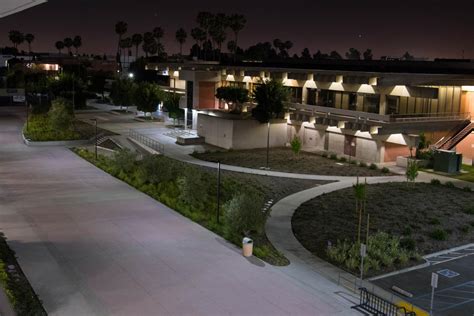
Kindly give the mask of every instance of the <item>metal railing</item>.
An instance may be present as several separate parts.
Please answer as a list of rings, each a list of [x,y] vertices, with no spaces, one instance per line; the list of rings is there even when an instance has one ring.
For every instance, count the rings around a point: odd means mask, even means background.
[[[129,131],[129,137],[142,144],[148,147],[161,154],[164,154],[164,145],[158,141],[138,132],[138,131],[131,129]]]
[[[390,122],[408,122],[431,121],[438,121],[461,120],[470,120],[470,113],[456,113],[448,112],[446,113],[421,113],[413,114],[399,115],[401,114],[394,115],[390,115]]]
[[[351,307],[357,310],[362,310],[376,315],[397,316],[414,316],[417,315],[413,312],[409,312],[403,307],[398,306],[383,298],[377,295],[370,292],[365,288],[360,288],[360,300],[359,304]]]

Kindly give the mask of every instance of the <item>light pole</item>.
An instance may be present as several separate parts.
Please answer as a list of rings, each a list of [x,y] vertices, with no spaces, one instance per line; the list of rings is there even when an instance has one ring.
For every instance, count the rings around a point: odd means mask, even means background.
[[[266,169],[269,170],[269,155],[270,139],[270,121],[268,121],[267,126],[267,146],[266,163]]]
[[[220,161],[218,161],[217,164],[217,172],[218,170],[217,179],[217,204],[216,219],[218,224],[219,224],[220,206],[220,184],[221,166]]]
[[[95,160],[97,160],[98,156],[98,142],[97,131],[98,133],[97,123],[98,123],[96,118],[92,119],[91,119],[95,124],[94,123],[95,129]]]

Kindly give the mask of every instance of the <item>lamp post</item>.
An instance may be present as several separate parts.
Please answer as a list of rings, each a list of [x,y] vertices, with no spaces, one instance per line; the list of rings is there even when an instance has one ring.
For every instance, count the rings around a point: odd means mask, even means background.
[[[267,145],[266,162],[266,169],[269,170],[269,155],[270,139],[270,121],[268,121],[267,126]]]
[[[218,170],[217,179],[217,202],[216,219],[217,223],[219,224],[220,206],[220,184],[221,166],[220,161],[218,161],[217,164],[217,172]]]
[[[95,128],[95,160],[97,160],[98,156],[98,139],[97,134],[98,130],[97,125],[97,120],[95,117],[94,119],[90,119],[96,124],[94,124]]]

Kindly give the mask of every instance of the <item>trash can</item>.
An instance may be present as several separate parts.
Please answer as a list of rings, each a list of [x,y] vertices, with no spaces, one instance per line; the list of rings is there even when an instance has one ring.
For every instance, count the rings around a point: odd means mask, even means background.
[[[243,256],[246,257],[251,257],[253,252],[253,240],[247,237],[244,237],[242,243]]]

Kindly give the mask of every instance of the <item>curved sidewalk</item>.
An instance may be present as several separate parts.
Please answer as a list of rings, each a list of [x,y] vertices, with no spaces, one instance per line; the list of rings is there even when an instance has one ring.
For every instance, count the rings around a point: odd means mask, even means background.
[[[265,226],[267,237],[276,249],[283,253],[289,259],[290,264],[287,268],[287,273],[302,282],[314,284],[313,280],[321,275],[334,282],[338,282],[339,274],[347,275],[347,273],[327,262],[315,256],[300,244],[294,235],[292,228],[291,221],[293,214],[300,205],[314,198],[323,194],[350,187],[354,184],[354,179],[347,179],[342,181],[331,183],[302,191],[286,197],[279,201],[272,207],[271,214]],[[399,182],[406,181],[405,177],[395,176],[388,176],[386,177],[368,177],[366,181],[370,184],[390,182]]]

